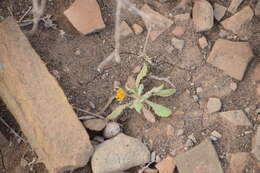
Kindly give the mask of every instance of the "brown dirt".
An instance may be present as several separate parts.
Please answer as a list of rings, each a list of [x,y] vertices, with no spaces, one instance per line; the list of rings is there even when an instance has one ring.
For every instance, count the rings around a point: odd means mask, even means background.
[[[156,98],[152,100],[174,110],[174,114],[168,118],[158,119],[156,123],[152,124],[146,121],[143,116],[133,111],[127,111],[120,121],[123,125],[125,133],[143,140],[151,150],[164,157],[168,154],[176,154],[184,152],[184,144],[188,136],[193,133],[199,143],[208,136],[214,129],[222,134],[222,138],[214,143],[224,169],[227,173],[228,163],[226,154],[240,151],[251,152],[251,140],[255,132],[255,128],[241,128],[232,130],[220,121],[210,121],[205,109],[205,105],[209,97],[214,96],[221,98],[223,106],[221,111],[250,108],[248,115],[251,122],[255,125],[259,124],[255,110],[260,107],[256,94],[256,85],[252,78],[253,70],[260,61],[259,19],[254,16],[250,29],[252,34],[249,40],[255,55],[242,81],[236,81],[226,75],[221,71],[208,65],[205,61],[210,49],[201,51],[197,43],[198,38],[203,34],[209,41],[211,46],[218,37],[221,26],[216,24],[214,28],[207,32],[201,34],[194,31],[191,22],[176,23],[156,40],[148,45],[147,54],[153,58],[154,65],[150,67],[151,73],[157,76],[165,77],[169,76],[177,89],[177,94],[168,98]],[[137,56],[144,42],[146,32],[140,35],[128,37],[122,40],[121,51],[123,62],[117,65],[111,63],[102,73],[98,73],[96,69],[99,63],[113,51],[114,43],[113,39],[115,6],[114,1],[107,1],[99,0],[106,28],[100,32],[86,36],[78,35],[61,13],[68,6],[72,0],[59,0],[49,3],[46,14],[54,14],[58,24],[58,28],[62,29],[71,36],[66,40],[61,37],[58,30],[47,29],[40,25],[39,32],[34,36],[29,38],[30,42],[47,66],[50,72],[55,76],[72,105],[95,112],[101,109],[112,94],[114,80],[120,81],[123,85],[136,66],[144,62]],[[36,173],[46,173],[42,165],[34,163],[31,171],[28,167],[20,168],[20,161],[22,157],[30,162],[35,157],[28,145],[17,143],[16,138],[0,123],[0,129],[10,140],[13,145],[4,151],[8,154],[3,155],[5,160],[5,172],[15,173],[17,169],[21,169],[25,172]],[[28,8],[31,3],[30,0],[19,0],[15,2],[10,0],[0,3],[0,15],[5,17],[11,14],[6,7],[11,7],[17,21]],[[186,41],[185,48],[181,54],[175,49],[172,54],[167,52],[165,48],[170,45],[171,32],[175,25],[185,26],[186,32],[182,38]],[[161,4],[154,0],[132,0],[139,8],[147,1],[153,9],[170,18],[183,11],[173,11],[176,2]],[[0,115],[19,133],[19,128],[11,118],[10,114],[2,103],[0,110]],[[141,19],[126,12],[123,17],[129,25],[137,23],[144,27],[144,24]],[[148,88],[162,84],[164,82],[148,79],[144,81]],[[247,165],[248,172],[260,171],[254,160]],[[235,92],[230,90],[229,86],[231,81],[238,82],[238,88]],[[196,87],[202,87],[203,91],[198,94],[199,99],[197,103],[192,96],[196,94]],[[183,137],[176,137],[177,129],[184,129]],[[256,1],[247,1],[243,4],[249,4],[254,8]],[[242,134],[249,129],[254,133],[246,135]],[[86,172],[87,167],[75,172],[79,173]],[[107,112],[108,114],[117,103],[114,103]],[[80,56],[74,53],[80,49]],[[90,104],[96,105],[94,110]],[[83,115],[80,111],[77,115]],[[27,28],[23,28],[25,32]]]

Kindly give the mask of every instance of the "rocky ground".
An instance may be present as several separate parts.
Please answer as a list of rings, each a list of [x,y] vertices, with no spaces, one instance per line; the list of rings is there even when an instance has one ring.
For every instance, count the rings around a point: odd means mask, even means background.
[[[151,59],[149,70],[151,75],[168,80],[176,87],[177,91],[173,96],[162,98],[152,97],[152,101],[166,106],[172,110],[173,114],[167,118],[156,118],[156,122],[152,123],[146,120],[143,115],[131,110],[126,110],[116,123],[107,123],[101,119],[81,120],[91,137],[92,145],[97,146],[91,164],[94,173],[122,171],[129,169],[129,172],[164,173],[172,172],[189,173],[219,173],[223,172],[232,173],[255,173],[260,172],[260,65],[260,1],[250,0],[211,1],[201,0],[190,1],[186,0],[179,1],[165,0],[130,0],[143,12],[155,14],[159,19],[153,21],[160,27],[151,31],[150,42],[148,42],[146,53]],[[113,95],[113,81],[118,81],[123,85],[129,80],[129,76],[136,76],[141,66],[147,59],[138,56],[142,50],[147,32],[147,24],[140,17],[133,15],[127,10],[123,10],[120,26],[121,42],[120,55],[123,61],[119,64],[109,63],[100,74],[97,70],[98,65],[115,49],[114,39],[116,3],[112,1],[98,1],[103,19],[98,19],[93,27],[85,28],[74,23],[67,12],[68,19],[63,15],[63,11],[71,5],[72,1],[67,0],[49,1],[47,7],[46,13],[53,17],[45,16],[36,35],[28,37],[32,45],[45,63],[49,70],[58,81],[79,117],[86,116],[86,111],[97,113],[103,109],[108,101]],[[6,128],[5,124],[0,124],[0,129],[5,136],[0,136],[0,168],[3,172],[14,173],[29,172],[40,173],[47,172],[42,164],[38,164],[35,155],[28,145]],[[26,11],[32,5],[30,1],[19,0],[15,3],[11,1],[6,1],[0,4],[0,21],[12,14],[18,22]],[[1,103],[0,108],[1,117],[16,131],[23,136],[5,105]],[[164,84],[169,88],[173,87],[164,80],[157,80],[153,78],[147,78],[143,81],[147,89]],[[105,112],[106,116],[120,103],[113,101]],[[30,22],[20,22],[21,29],[26,33],[30,26]],[[90,172],[89,165],[84,168],[75,173]],[[30,13],[20,21],[26,21],[32,17]],[[70,22],[82,33],[89,33],[85,36],[79,34]],[[90,33],[93,28],[96,33]]]

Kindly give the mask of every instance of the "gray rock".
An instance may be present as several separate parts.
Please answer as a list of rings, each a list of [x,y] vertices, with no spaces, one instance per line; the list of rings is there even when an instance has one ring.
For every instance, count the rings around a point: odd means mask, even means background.
[[[233,82],[230,83],[230,88],[234,91],[236,91],[237,87],[237,83]]]
[[[119,124],[115,122],[111,122],[107,124],[103,132],[103,136],[106,138],[111,138],[115,136],[120,133],[121,129]]]
[[[177,132],[177,136],[179,136],[183,135],[184,131],[183,129],[179,129]]]
[[[227,8],[217,3],[215,3],[214,6],[214,16],[216,20],[220,21],[224,16],[227,9]]]
[[[225,120],[226,120],[230,123],[236,126],[252,126],[251,122],[249,120],[245,114],[242,110],[231,110],[233,111],[221,112],[220,111],[219,116]]]
[[[214,22],[214,16],[213,9],[211,5],[208,1],[204,0],[199,0],[194,2],[193,12],[192,10],[193,16],[193,21],[195,28],[197,32],[206,31],[210,30],[213,26]]]
[[[254,136],[253,142],[252,153],[254,154],[258,161],[260,161],[260,125],[258,125],[255,137]]]
[[[202,172],[202,171],[206,173],[223,173],[223,170],[214,147],[209,139],[204,140],[202,143],[188,151],[177,156],[175,159],[177,167],[180,173],[195,173]]]
[[[210,139],[214,141],[216,141],[222,137],[222,135],[218,132],[215,130],[211,133]]]
[[[96,131],[101,131],[105,128],[106,124],[106,121],[102,119],[91,119],[89,120],[85,120],[83,123],[85,127],[91,130]]]
[[[183,47],[184,47],[185,41],[183,40],[178,39],[174,37],[173,37],[171,41],[172,45],[177,49],[180,51],[182,51]]]
[[[92,158],[91,162],[93,173],[111,173],[123,171],[128,169],[139,165],[144,164],[150,161],[150,153],[146,146],[137,139],[127,136],[123,134],[120,134],[115,137],[111,139],[107,140],[98,146]]]
[[[222,104],[220,100],[221,99],[215,98],[210,98],[208,101],[207,105],[207,109],[208,113],[212,114],[213,113],[220,111]]]
[[[232,0],[230,5],[228,9],[229,12],[233,14],[236,13],[239,6],[244,0]]]
[[[186,150],[194,145],[194,142],[192,141],[193,140],[188,138],[185,144],[184,143],[185,149]]]
[[[218,68],[222,70],[228,75],[238,80],[242,80],[247,67],[249,63],[253,56],[253,55],[252,51],[248,42],[235,42],[222,39],[218,39],[215,43],[209,56],[207,60],[207,62]]]

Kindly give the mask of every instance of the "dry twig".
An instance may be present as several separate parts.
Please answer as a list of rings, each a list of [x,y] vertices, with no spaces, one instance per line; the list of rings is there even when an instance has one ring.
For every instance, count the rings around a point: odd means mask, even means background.
[[[91,112],[85,110],[77,107],[73,106],[73,108],[79,111],[86,113],[91,116],[92,116],[96,118],[104,119],[106,118],[102,116]],[[82,117],[77,118],[81,120],[86,119],[92,119],[90,118],[83,118],[86,116],[82,116]]]
[[[160,77],[152,75],[149,75],[149,78],[157,80],[163,81],[169,84],[169,86],[170,84],[172,88],[176,88],[174,84],[170,81],[169,77]]]

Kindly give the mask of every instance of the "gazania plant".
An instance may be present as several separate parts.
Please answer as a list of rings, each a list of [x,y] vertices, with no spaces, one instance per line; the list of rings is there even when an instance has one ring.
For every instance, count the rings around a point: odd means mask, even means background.
[[[126,85],[125,87],[125,91],[122,87],[117,89],[115,98],[119,101],[122,101],[127,97],[131,98],[131,101],[127,103],[118,106],[112,113],[107,116],[108,119],[115,119],[121,115],[124,110],[124,109],[128,108],[136,110],[139,114],[143,113],[144,117],[150,122],[154,123],[155,122],[155,118],[154,114],[160,117],[167,117],[171,115],[172,113],[171,109],[168,108],[159,104],[153,102],[148,99],[154,96],[167,97],[172,95],[177,91],[174,89],[164,89],[164,85],[160,85],[159,87],[155,87],[153,88],[149,91],[145,93],[144,92],[144,85],[141,81],[147,76],[148,72],[148,68],[147,64],[144,64],[140,72],[134,82],[134,85]],[[150,108],[154,111],[152,112],[151,110],[150,112]]]

